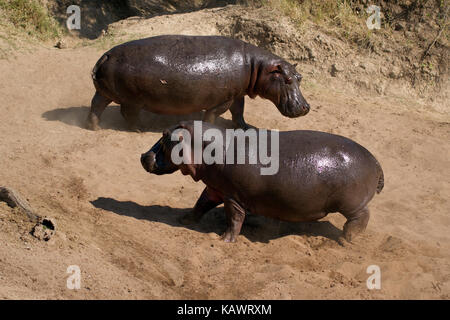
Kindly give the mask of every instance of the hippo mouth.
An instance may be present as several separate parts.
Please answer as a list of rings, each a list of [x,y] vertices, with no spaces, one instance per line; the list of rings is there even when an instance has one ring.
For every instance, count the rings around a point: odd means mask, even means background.
[[[309,113],[310,107],[309,105],[304,99],[292,98],[286,95],[284,99],[283,98],[283,97],[280,98],[280,102],[278,106],[279,109],[282,114],[290,118],[294,118],[302,116],[304,116]]]
[[[310,106],[304,98],[301,93],[300,89],[297,84],[293,84],[289,86],[285,86],[280,88],[280,93],[278,97],[278,104],[276,104],[280,112],[285,116],[290,118],[294,118],[307,115],[310,109]]]
[[[170,163],[165,159],[164,150],[162,142],[162,137],[148,152],[141,155],[141,163],[144,169],[148,172],[152,174],[159,175],[169,174],[174,172],[178,169],[174,164]]]

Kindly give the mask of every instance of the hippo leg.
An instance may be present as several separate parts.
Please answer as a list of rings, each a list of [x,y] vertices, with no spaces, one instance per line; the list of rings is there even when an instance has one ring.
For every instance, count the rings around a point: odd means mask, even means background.
[[[203,121],[208,122],[213,124],[214,123],[216,118],[225,112],[229,109],[231,104],[232,104],[232,101],[229,101],[225,103],[208,110],[204,113],[203,117]]]
[[[185,225],[194,223],[199,221],[205,213],[206,213],[217,206],[223,203],[223,200],[220,194],[210,188],[206,187],[203,191],[194,208],[193,211],[187,214],[178,220],[180,223]]]
[[[241,128],[246,131],[249,127],[244,120],[243,116],[244,112],[244,97],[240,97],[242,98],[235,99],[232,104],[230,108],[230,112],[232,113],[232,120],[234,124],[237,128]]]
[[[224,204],[227,220],[228,226],[225,232],[221,237],[225,242],[235,242],[236,238],[239,234],[245,217],[245,210],[235,201],[229,198],[224,199]]]
[[[99,125],[100,117],[103,112],[107,106],[108,104],[112,102],[113,101],[101,95],[97,92],[96,92],[91,102],[91,109],[87,119],[86,128],[92,130],[96,130],[100,129]]]
[[[130,105],[126,104],[128,105],[121,105],[121,109],[120,110],[122,115],[126,121],[128,126],[129,130],[132,131],[140,132],[140,125],[139,116],[141,108],[138,106],[134,105]]]
[[[344,215],[348,219],[344,226],[343,230],[345,239],[349,242],[357,235],[365,230],[369,220],[370,215],[369,210],[366,206],[350,216]]]

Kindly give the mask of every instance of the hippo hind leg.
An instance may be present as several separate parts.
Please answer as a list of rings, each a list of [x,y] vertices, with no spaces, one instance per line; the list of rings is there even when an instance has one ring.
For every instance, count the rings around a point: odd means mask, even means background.
[[[87,119],[86,127],[91,130],[96,130],[100,129],[99,124],[100,119],[101,115],[107,106],[109,104],[113,101],[103,96],[98,92],[96,90],[96,92],[91,102],[91,109]]]
[[[227,197],[224,201],[224,206],[226,214],[228,227],[225,232],[220,238],[226,242],[236,242],[236,238],[240,233],[242,226],[246,213],[242,206],[232,199]]]
[[[120,110],[122,115],[126,121],[128,126],[128,129],[131,131],[140,132],[141,130],[140,126],[141,127],[139,118],[140,110],[141,110],[140,106],[136,105],[125,104],[121,104],[121,106]]]
[[[370,214],[369,210],[366,205],[363,208],[354,213],[350,215],[344,214],[347,219],[347,221],[344,225],[343,229],[344,237],[350,243],[354,237],[359,234],[365,230],[369,220]]]

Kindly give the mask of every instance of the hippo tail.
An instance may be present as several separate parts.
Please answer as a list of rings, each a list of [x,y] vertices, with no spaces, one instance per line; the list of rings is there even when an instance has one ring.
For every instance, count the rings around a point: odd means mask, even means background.
[[[92,78],[95,82],[98,78],[98,72],[100,68],[103,64],[105,62],[108,60],[108,55],[106,54],[104,54],[97,62],[94,67],[91,73]]]
[[[381,166],[377,160],[376,161],[377,169],[379,173],[379,177],[378,184],[376,190],[377,194],[379,194],[382,190],[384,186],[384,174],[382,169]]]

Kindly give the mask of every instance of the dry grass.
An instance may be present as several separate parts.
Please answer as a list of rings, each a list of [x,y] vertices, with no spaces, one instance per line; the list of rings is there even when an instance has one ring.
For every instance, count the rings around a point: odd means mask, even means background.
[[[62,33],[62,29],[55,20],[48,12],[45,6],[39,0],[0,0],[0,9],[2,13],[0,16],[0,25],[6,28],[9,26],[15,28],[15,31],[22,31],[32,37],[37,38],[40,40],[45,40],[58,37]]]
[[[366,27],[366,21],[369,15],[363,10],[355,10],[348,0],[322,0],[318,1],[314,0],[255,0],[247,2],[250,4],[266,6],[277,10],[295,21],[300,29],[309,21],[324,29],[327,32],[342,39],[354,43],[363,48],[372,48],[378,40],[374,38],[374,32]],[[384,25],[382,30],[377,30],[377,34],[384,33],[389,33],[391,30],[388,25]]]

